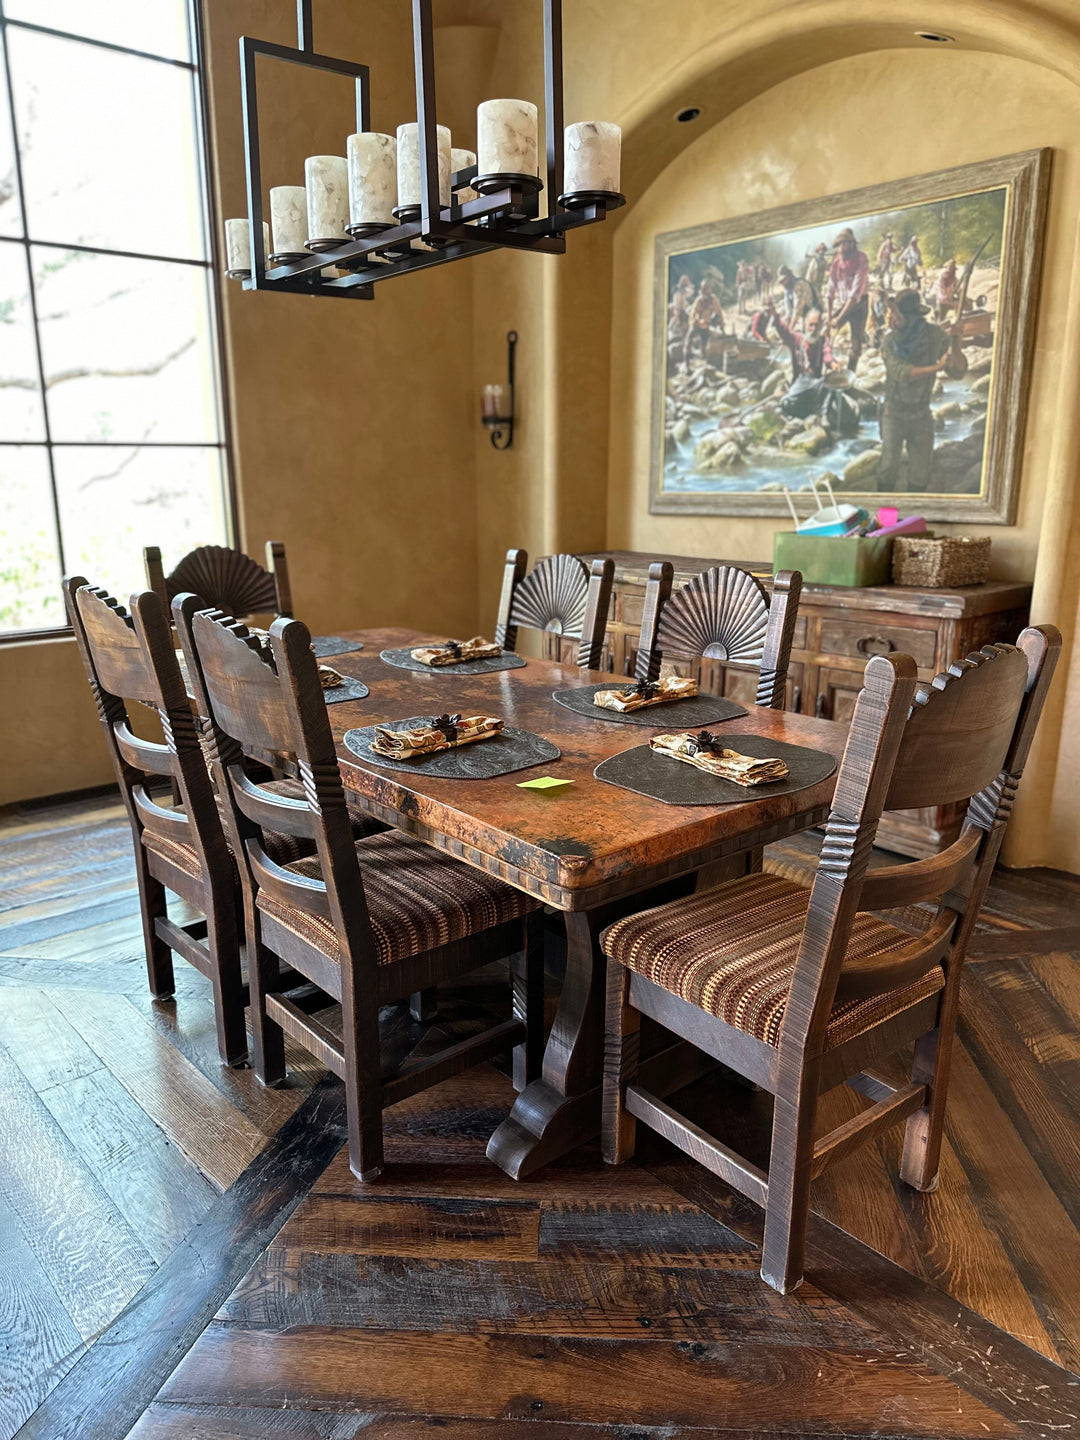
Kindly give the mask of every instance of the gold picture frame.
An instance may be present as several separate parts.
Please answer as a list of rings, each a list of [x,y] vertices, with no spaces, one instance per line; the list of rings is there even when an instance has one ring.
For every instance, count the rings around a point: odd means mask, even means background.
[[[934,521],[1015,523],[1052,152],[1042,148],[659,235],[656,246],[650,512],[691,515],[790,516],[784,489],[802,490],[825,474],[843,499],[872,508],[885,503]]]

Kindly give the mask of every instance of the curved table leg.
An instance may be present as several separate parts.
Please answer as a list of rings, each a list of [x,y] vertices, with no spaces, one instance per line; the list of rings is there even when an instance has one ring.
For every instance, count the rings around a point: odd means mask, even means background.
[[[600,1132],[605,958],[596,941],[602,923],[598,912],[567,912],[565,917],[567,942],[566,974],[558,1008],[545,1050],[542,1077],[526,1086],[517,1098],[509,1116],[493,1134],[487,1148],[488,1157],[514,1178],[520,1178]]]

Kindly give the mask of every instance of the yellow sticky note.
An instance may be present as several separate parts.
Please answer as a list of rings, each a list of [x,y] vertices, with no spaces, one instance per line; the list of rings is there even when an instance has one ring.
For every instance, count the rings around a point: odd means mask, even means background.
[[[519,782],[517,788],[524,788],[549,793],[554,793],[568,787],[574,783],[572,780],[546,776],[542,776],[523,782]]]

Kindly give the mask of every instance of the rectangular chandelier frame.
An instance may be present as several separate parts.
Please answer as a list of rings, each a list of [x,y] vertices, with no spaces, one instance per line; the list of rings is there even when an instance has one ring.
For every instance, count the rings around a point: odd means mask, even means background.
[[[357,130],[370,131],[370,82],[368,65],[319,54],[313,47],[311,0],[297,0],[297,49],[243,36],[240,44],[245,159],[252,274],[243,281],[244,289],[284,291],[362,299],[374,298],[374,285],[387,278],[503,247],[552,254],[565,253],[565,231],[604,219],[612,203],[588,203],[572,210],[558,209],[563,169],[563,85],[561,0],[544,0],[545,125],[547,215],[540,215],[539,194],[527,194],[513,185],[459,205],[453,193],[450,207],[440,207],[436,120],[432,0],[412,0],[412,13],[421,199],[419,219],[268,270],[263,240],[263,211],[256,69],[259,55],[355,79]],[[476,165],[451,176],[451,187],[467,185],[477,174]],[[333,279],[322,273],[348,267],[350,273]],[[485,219],[483,225],[465,223]]]

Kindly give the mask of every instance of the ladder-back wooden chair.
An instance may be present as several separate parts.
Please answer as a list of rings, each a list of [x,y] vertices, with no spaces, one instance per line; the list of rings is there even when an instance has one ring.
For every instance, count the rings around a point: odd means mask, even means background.
[[[900,1177],[919,1191],[935,1189],[962,967],[1060,649],[1059,633],[1051,626],[1026,629],[1014,646],[987,646],[916,691],[916,665],[909,655],[876,656],[867,665],[839,773],[817,873],[810,888],[773,874],[755,874],[616,922],[600,938],[609,966],[603,1145],[605,1157],[616,1164],[633,1154],[635,1122],[645,1122],[766,1210],[762,1277],[783,1293],[802,1281],[810,1182],[831,1164],[902,1119],[908,1121]],[[640,1015],[644,1013],[773,1094],[775,1102],[768,1174],[635,1083]],[[881,811],[969,800],[962,835],[937,856],[907,864],[867,870]],[[814,1141],[818,1095],[844,1082],[873,1102],[859,1116]],[[910,1083],[893,1085],[872,1067],[913,1041],[916,1053]],[[938,906],[915,934],[871,913],[927,904]]]
[[[133,595],[130,613],[103,590],[92,586],[82,577],[69,577],[64,584],[67,607],[105,733],[108,748],[132,830],[149,985],[154,997],[167,1000],[174,992],[173,953],[180,955],[210,979],[213,987],[219,1052],[226,1064],[239,1064],[246,1058],[245,995],[241,970],[237,877],[222,828],[195,721],[177,659],[166,611],[152,590]],[[126,702],[139,702],[158,711],[166,744],[139,739],[131,730]],[[193,905],[206,918],[183,926],[167,916],[166,890]],[[156,802],[150,791],[151,777],[169,777],[179,802],[170,808]]]
[[[515,1080],[519,1087],[538,1074],[543,1044],[543,946],[540,902],[396,829],[357,841],[350,831],[335,747],[306,627],[297,620],[275,620],[268,649],[240,623],[188,595],[176,598],[172,611],[190,669],[206,698],[211,764],[218,787],[231,795],[236,850],[244,856],[252,998],[253,1065],[264,1084],[284,1078],[284,1034],[290,1035],[345,1081],[351,1167],[361,1180],[373,1180],[383,1169],[382,1110],[395,1102],[513,1047]],[[504,957],[511,961],[513,1017],[426,1058],[383,1072],[379,1062],[379,1009]],[[250,781],[237,761],[242,747],[292,755],[300,772],[304,799],[285,799]],[[307,1015],[281,991],[279,967],[283,960],[342,1006],[341,1034]],[[282,866],[267,854],[265,838],[268,828],[314,839],[317,855]]]
[[[787,677],[803,577],[796,571],[778,571],[773,579],[772,597],[756,577],[736,566],[711,567],[673,593],[674,568],[669,561],[650,565],[635,672],[636,680],[657,680],[664,655],[715,660],[759,669],[756,699],[758,706],[785,709]]]
[[[576,662],[580,668],[600,669],[614,574],[614,562],[609,558],[595,559],[589,569],[576,555],[560,554],[545,557],[527,574],[528,552],[515,548],[507,552],[495,634],[496,643],[509,651],[515,651],[519,627],[579,640]]]
[[[258,614],[292,615],[292,600],[284,542],[268,541],[266,545],[266,567],[237,549],[215,545],[200,546],[183,557],[169,575],[165,574],[160,549],[156,546],[145,547],[143,552],[147,584],[159,597],[167,610],[176,594],[191,592],[227,613],[242,617]]]

